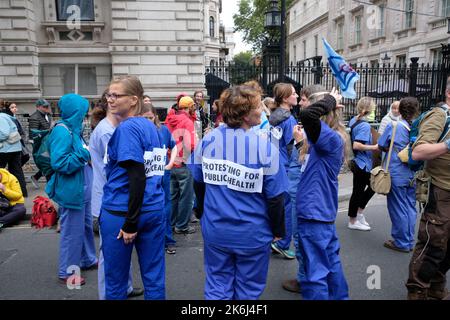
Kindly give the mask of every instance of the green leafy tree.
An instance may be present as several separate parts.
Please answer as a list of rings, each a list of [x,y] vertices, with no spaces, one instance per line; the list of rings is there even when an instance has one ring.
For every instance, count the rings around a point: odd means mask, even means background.
[[[270,7],[270,0],[241,0],[239,3],[239,13],[234,15],[233,18],[235,26],[234,30],[243,33],[243,41],[252,46],[252,49],[256,52],[260,52],[262,44],[265,38],[264,21],[265,17],[265,13]],[[286,9],[290,6],[293,0],[286,0]]]
[[[232,64],[230,66],[230,78],[231,84],[236,85],[241,84],[247,81],[252,80],[257,80],[258,76],[260,73],[260,68],[254,64],[253,59],[253,54],[250,50],[245,52],[241,52],[234,56]]]

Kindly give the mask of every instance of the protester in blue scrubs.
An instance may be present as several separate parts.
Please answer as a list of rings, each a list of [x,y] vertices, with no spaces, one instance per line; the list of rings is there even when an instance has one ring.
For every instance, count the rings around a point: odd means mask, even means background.
[[[177,153],[176,143],[169,130],[165,125],[161,124],[158,115],[154,106],[151,104],[144,104],[144,111],[143,116],[153,122],[156,126],[160,137],[160,141],[163,147],[168,150],[168,156],[166,161],[166,165],[162,181],[165,198],[164,196],[165,203],[164,208],[166,219],[165,246],[166,253],[171,254],[176,254],[176,242],[173,237],[171,223],[171,214],[172,208],[171,204],[170,183],[171,173],[170,171],[173,167]]]
[[[403,252],[408,252],[414,248],[414,238],[416,219],[417,215],[416,206],[415,187],[413,183],[414,176],[414,172],[410,170],[407,164],[402,162],[397,153],[409,145],[409,133],[412,122],[419,114],[419,103],[417,99],[413,97],[407,97],[400,100],[399,110],[401,115],[399,120],[395,123],[396,127],[395,137],[393,137],[393,130],[394,122],[389,123],[384,132],[379,139],[378,142],[380,149],[387,153],[385,161],[387,161],[387,154],[392,138],[394,141],[393,151],[389,165],[389,170],[391,177],[391,189],[387,197],[387,203],[389,215],[392,223],[391,235],[393,239],[385,241],[384,246],[390,249]],[[384,161],[383,166],[386,165]]]
[[[348,289],[339,255],[340,245],[337,237],[335,223],[338,204],[338,176],[345,157],[345,149],[347,137],[345,129],[340,122],[339,111],[336,109],[341,98],[339,94],[333,89],[330,95],[300,111],[300,119],[307,136],[308,150],[308,156],[304,163],[305,168],[302,174],[297,192],[298,235],[304,263],[305,276],[301,284],[303,300],[337,300],[348,299]],[[297,135],[301,128],[297,125],[294,129]]]
[[[272,131],[272,139],[277,139],[278,141],[280,155],[283,166],[287,174],[291,158],[292,150],[294,145],[293,134],[293,129],[297,122],[291,113],[291,108],[297,105],[297,100],[298,96],[293,85],[286,83],[277,83],[273,89],[276,108],[271,114],[269,120],[271,126],[273,127]],[[292,204],[288,193],[285,194],[285,212],[286,236],[282,239],[271,244],[271,246],[273,251],[280,254],[287,259],[295,259],[295,252],[289,250],[292,237]]]
[[[349,204],[348,214],[349,218],[348,228],[353,230],[366,231],[370,231],[371,227],[366,220],[363,212],[367,204],[373,196],[374,192],[370,186],[370,172],[373,166],[372,161],[372,151],[378,150],[378,145],[372,142],[371,126],[368,122],[367,117],[376,107],[374,100],[369,97],[363,97],[358,102],[357,107],[358,115],[351,119],[349,123],[351,130],[351,138],[353,151],[355,156],[354,160],[356,164],[352,170],[353,174],[353,189]]]
[[[105,263],[105,275],[106,299],[127,299],[128,276],[133,247],[136,247],[144,290],[144,299],[165,299],[165,283],[164,238],[165,232],[164,193],[162,187],[162,180],[166,158],[166,151],[162,148],[155,125],[143,117],[137,116],[142,113],[143,103],[143,88],[138,78],[131,76],[125,76],[112,81],[109,87],[109,91],[106,95],[111,113],[121,119],[121,123],[116,129],[108,144],[106,172],[107,181],[104,187],[101,215],[99,219],[101,236],[103,241],[102,247]]]
[[[111,137],[119,123],[119,119],[109,112],[105,97],[105,104],[98,107],[93,111],[97,125],[93,129],[89,143],[89,149],[91,156],[91,161],[93,169],[92,192],[92,198],[91,203],[92,215],[94,219],[98,219],[100,214],[103,194],[103,187],[106,182],[106,178],[104,170],[105,166],[105,157],[107,150],[107,145]],[[100,235],[98,266],[98,286],[99,300],[105,300],[105,284],[104,259],[102,249],[102,239]],[[127,294],[130,297],[138,296],[143,294],[143,289],[139,288],[133,288],[132,273],[132,268],[130,265]]]
[[[288,191],[292,205],[292,230],[295,248],[296,248],[295,254],[299,265],[298,271],[296,279],[291,279],[283,281],[282,286],[284,289],[291,292],[300,293],[301,289],[300,287],[301,281],[305,274],[303,266],[303,258],[299,249],[298,232],[298,223],[296,207],[296,197],[299,181],[300,183],[301,174],[304,169],[305,158],[307,154],[306,144],[302,142],[306,140],[306,135],[303,129],[302,129],[297,136],[293,135],[295,142],[295,146],[292,150],[291,158],[289,164],[289,168],[287,173],[289,186]],[[320,97],[316,94],[325,92],[325,88],[320,85],[313,85],[302,88],[300,92],[300,99],[299,103],[300,109],[305,109],[311,104],[323,98],[323,93]]]
[[[58,275],[61,282],[73,285],[83,285],[86,281],[72,268],[77,265],[81,269],[88,269],[94,267],[97,262],[92,223],[91,206],[92,168],[88,163],[90,159],[88,148],[82,137],[82,126],[83,120],[88,110],[89,102],[81,96],[74,94],[66,94],[57,102],[61,112],[61,119],[51,131],[48,144],[49,148],[51,165],[54,172],[45,190],[49,197],[59,205],[59,212],[61,228],[60,238],[59,269]]]
[[[242,85],[225,90],[220,97],[225,125],[216,128],[201,141],[192,156],[193,160],[189,166],[195,181],[195,188],[199,203],[199,208],[203,209],[201,224],[204,243],[204,263],[206,276],[205,287],[205,300],[245,300],[258,299],[264,290],[267,278],[270,254],[270,245],[273,240],[284,236],[284,197],[287,187],[287,179],[284,168],[280,164],[277,151],[273,149],[270,140],[255,134],[250,128],[260,123],[261,111],[261,90],[255,85]]]

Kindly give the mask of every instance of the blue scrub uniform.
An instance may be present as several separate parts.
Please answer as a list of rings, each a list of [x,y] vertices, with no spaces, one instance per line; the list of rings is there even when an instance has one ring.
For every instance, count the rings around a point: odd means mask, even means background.
[[[417,217],[415,191],[415,187],[412,183],[415,174],[409,168],[407,164],[401,162],[397,154],[409,144],[409,124],[404,120],[399,120],[397,126],[396,133],[394,139],[394,148],[391,156],[391,160],[389,166],[389,170],[391,177],[391,190],[387,197],[388,212],[392,223],[391,235],[394,241],[395,246],[407,250],[413,249],[414,245],[414,238],[416,218]],[[378,140],[379,147],[388,148],[392,139],[393,127],[391,122]],[[387,162],[387,153],[385,159]]]
[[[137,230],[137,235],[133,243],[136,248],[139,259],[142,280],[144,285],[144,299],[165,299],[165,283],[164,238],[165,231],[164,194],[161,184],[166,159],[165,152],[161,145],[155,125],[146,119],[139,117],[132,117],[123,121],[115,131],[108,144],[107,164],[105,168],[107,180],[104,191],[101,214],[99,220],[102,239],[102,247],[105,263],[105,277],[106,299],[127,299],[127,286],[133,245],[125,245],[123,239],[117,239],[118,234],[126,219],[124,215],[120,215],[114,212],[127,212],[129,200],[129,180],[127,171],[118,164],[122,162],[129,160],[145,164],[146,184]]]
[[[269,223],[267,200],[287,192],[287,179],[285,170],[280,165],[278,157],[279,153],[274,150],[268,139],[257,135],[252,130],[232,129],[224,125],[217,128],[203,138],[193,155],[193,162],[188,165],[196,182],[204,182],[206,186],[204,213],[201,219],[202,232],[204,241],[204,258],[206,278],[205,285],[205,299],[258,299],[265,288],[270,254],[270,244],[273,238]]]
[[[372,145],[372,141],[371,126],[367,121],[363,121],[363,122],[354,127],[352,131],[352,141],[358,141],[362,142],[366,145]],[[359,168],[369,173],[372,169],[372,151],[357,151],[355,154],[355,161]],[[352,127],[355,122],[357,121],[357,117],[353,117],[349,123],[349,127]]]
[[[291,116],[279,124],[277,125],[278,129],[282,133],[282,137],[279,141],[279,148],[281,160],[287,175],[289,169],[290,163],[292,159],[292,154],[289,154],[288,149],[289,144],[293,139],[293,129],[297,122],[293,116]],[[292,212],[294,204],[291,200],[290,194],[285,194],[285,221],[286,233],[285,237],[278,241],[277,242],[278,247],[284,250],[289,250],[290,245],[293,233],[292,230]],[[293,150],[296,147],[292,146]]]
[[[343,271],[339,255],[340,247],[336,232],[335,222],[338,204],[338,175],[343,162],[344,148],[344,141],[338,133],[329,128],[327,124],[321,121],[321,130],[319,138],[315,144],[309,141],[309,150],[297,192],[297,204],[299,245],[304,261],[305,278],[301,280],[302,295],[305,300],[337,300],[348,299],[348,286]]]
[[[92,266],[98,262],[96,255],[96,251],[92,226],[91,201],[92,173],[92,169],[88,164],[84,168],[84,179],[83,192],[84,198],[81,209],[72,209],[60,206],[59,211],[61,228],[60,239],[59,270],[59,278],[67,278],[71,273],[68,268],[74,265],[78,265],[82,268],[87,268]]]

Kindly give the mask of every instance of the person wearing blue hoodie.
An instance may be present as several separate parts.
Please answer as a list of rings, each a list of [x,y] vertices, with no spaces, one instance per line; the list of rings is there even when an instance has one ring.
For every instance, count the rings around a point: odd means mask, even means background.
[[[61,282],[73,285],[82,285],[86,282],[78,273],[72,274],[76,265],[82,270],[96,268],[97,262],[92,223],[91,206],[92,170],[90,163],[90,154],[87,146],[82,137],[82,126],[83,120],[88,110],[89,102],[84,98],[76,94],[68,94],[61,97],[58,104],[61,114],[61,119],[51,131],[49,139],[49,148],[51,165],[54,172],[45,190],[49,197],[59,205],[59,212],[61,229],[60,238],[59,266],[58,277]]]

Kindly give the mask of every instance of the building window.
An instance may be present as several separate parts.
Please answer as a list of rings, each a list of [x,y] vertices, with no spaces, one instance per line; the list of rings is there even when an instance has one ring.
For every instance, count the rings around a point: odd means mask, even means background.
[[[404,66],[406,63],[406,55],[400,55],[396,57],[397,63],[399,67]]]
[[[447,17],[449,17],[450,15],[450,0],[442,0],[442,16]]]
[[[413,16],[414,4],[414,0],[405,0],[405,27],[406,29],[414,27],[413,26]]]
[[[339,23],[337,27],[337,50],[342,50],[344,47],[344,27],[343,23]]]
[[[295,44],[293,47],[293,62],[296,63],[297,61],[297,51],[296,53],[297,49],[297,47]]]
[[[354,44],[358,44],[361,43],[361,16],[355,16],[355,40]]]
[[[69,20],[82,21],[95,21],[94,6],[93,0],[56,0],[57,18],[58,21],[65,21]]]
[[[315,35],[314,39],[315,43],[315,56],[318,56],[318,45],[319,47],[318,40],[318,35]]]
[[[379,8],[379,20],[378,33],[378,37],[381,37],[385,35],[385,6],[383,5],[381,5],[377,8]]]
[[[211,38],[214,38],[215,36],[215,21],[213,17],[210,17],[209,22],[209,34]]]
[[[99,66],[88,65],[68,64],[70,65],[41,65],[40,79],[44,97],[59,97],[68,93],[74,93],[86,96],[98,96],[111,79],[111,65],[97,65]]]
[[[307,41],[305,40],[303,40],[303,59],[306,59],[307,57]]]
[[[432,63],[437,66],[442,64],[443,57],[442,56],[442,49],[440,48],[436,49],[432,49],[431,52]]]

